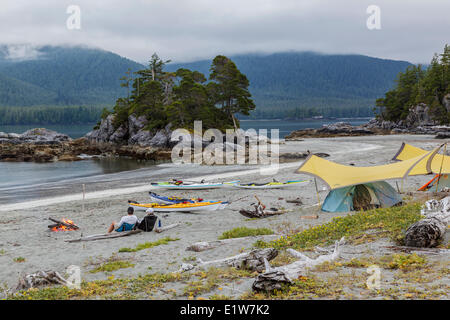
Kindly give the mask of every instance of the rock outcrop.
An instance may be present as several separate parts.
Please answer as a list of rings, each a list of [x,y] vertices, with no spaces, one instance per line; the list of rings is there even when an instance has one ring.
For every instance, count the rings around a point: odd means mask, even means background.
[[[92,158],[84,156],[87,155],[98,157],[130,157],[136,159],[160,161],[170,160],[171,154],[169,151],[154,147],[142,147],[138,145],[130,146],[112,143],[113,142],[98,142],[82,138],[73,140],[68,136],[51,130],[40,128],[28,130],[28,131],[22,134],[0,132],[0,161],[21,162],[42,162],[65,161],[75,161]]]
[[[383,132],[383,130],[377,130],[377,131],[366,128],[363,126],[353,126],[348,123],[342,122],[338,122],[330,125],[325,125],[321,128],[315,129],[305,129],[294,131],[285,137],[285,140],[300,140],[303,138],[320,137],[318,138],[325,137],[352,136],[371,135],[377,133],[382,134],[382,133],[386,134],[389,132]]]
[[[163,129],[158,130],[154,132],[144,129],[148,123],[148,121],[145,116],[136,117],[135,115],[130,115],[127,121],[117,128],[114,127],[114,114],[110,114],[106,118],[102,120],[98,128],[88,133],[85,137],[90,141],[111,143],[123,145],[136,145],[142,147],[147,147],[166,148],[170,147],[170,140],[172,132],[170,124]]]
[[[59,133],[58,132],[43,128],[34,128],[36,129],[31,129],[21,134],[13,133],[8,133],[0,132],[0,144],[6,143],[13,144],[21,144],[25,143],[36,144],[57,144],[62,142],[71,141],[72,139],[67,135]]]
[[[430,109],[425,103],[420,103],[409,109],[408,115],[404,120],[400,120],[396,122],[379,119],[371,119],[368,123],[358,126],[351,126],[350,124],[343,122],[327,125],[317,129],[306,129],[294,131],[284,138],[287,140],[301,140],[302,138],[319,137],[328,137],[351,136],[382,134],[419,134],[436,135],[435,138],[440,139],[446,139],[450,137],[450,126],[440,125],[438,121],[434,120],[431,114]],[[443,104],[449,113],[450,111],[450,93],[443,98]]]

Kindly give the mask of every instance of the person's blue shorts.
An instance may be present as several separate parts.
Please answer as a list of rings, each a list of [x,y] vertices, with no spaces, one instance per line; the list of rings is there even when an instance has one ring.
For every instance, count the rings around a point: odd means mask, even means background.
[[[133,230],[134,227],[135,226],[127,223],[123,223],[120,227],[115,230],[117,232],[129,231]]]

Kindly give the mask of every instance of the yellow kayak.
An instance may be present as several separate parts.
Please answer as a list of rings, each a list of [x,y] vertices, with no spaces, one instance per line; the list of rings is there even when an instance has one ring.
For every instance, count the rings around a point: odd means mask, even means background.
[[[172,212],[177,211],[181,212],[200,211],[214,211],[218,209],[223,209],[229,202],[216,201],[218,202],[204,202],[184,203],[170,204],[164,205],[166,204],[152,203],[137,203],[139,202],[128,200],[128,204],[136,210],[145,210],[151,207],[156,212]]]

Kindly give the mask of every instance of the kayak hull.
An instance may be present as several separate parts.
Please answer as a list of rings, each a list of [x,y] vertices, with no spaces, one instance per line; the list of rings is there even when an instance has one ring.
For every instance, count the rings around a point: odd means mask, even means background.
[[[303,186],[309,183],[309,182],[310,181],[307,180],[303,181],[289,181],[285,183],[270,183],[262,185],[239,184],[237,183],[233,184],[234,187],[244,189],[278,189],[294,187]]]
[[[148,209],[148,208],[152,208],[155,212],[182,212],[205,211],[213,211],[223,209],[228,203],[221,202],[209,203],[197,203],[185,204],[182,206],[179,204],[160,205],[153,203],[145,204],[129,202],[129,206],[133,207],[136,210],[144,211]]]
[[[193,190],[212,189],[216,189],[231,186],[235,183],[240,182],[238,181],[231,181],[233,182],[217,183],[208,183],[210,184],[204,183],[178,184],[163,182],[165,183],[151,183],[152,187],[155,187],[159,189],[176,190]]]

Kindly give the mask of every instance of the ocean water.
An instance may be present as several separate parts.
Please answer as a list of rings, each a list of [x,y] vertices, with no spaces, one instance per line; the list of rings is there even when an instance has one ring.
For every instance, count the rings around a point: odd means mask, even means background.
[[[7,162],[0,162],[0,204],[8,204],[38,199],[55,195],[61,195],[81,192],[82,184],[86,184],[86,192],[101,190],[107,188],[118,188],[155,181],[159,181],[174,178],[216,173],[239,170],[241,166],[195,166],[190,169],[189,165],[175,166],[171,164],[156,164],[150,161],[143,161],[128,159],[93,159],[73,162],[37,163],[25,162],[21,163]],[[303,121],[266,120],[255,120],[241,121],[241,128],[246,129],[267,129],[270,136],[270,129],[278,129],[280,139],[294,130],[320,127],[324,124],[340,121],[345,121],[355,125],[366,123],[369,119],[340,119],[335,121],[325,120]],[[74,138],[83,136],[92,129],[92,125],[76,126],[45,126],[50,129],[67,134]],[[37,126],[0,126],[0,131],[20,133]]]
[[[310,120],[240,120],[241,128],[245,130],[250,129],[260,130],[263,129],[267,129],[270,137],[270,129],[279,129],[279,138],[283,138],[291,132],[295,130],[310,128],[318,128],[325,124],[335,123],[341,121],[347,122],[353,125],[358,125],[369,122],[370,118],[351,118],[347,119],[342,119],[330,120],[326,119]],[[86,124],[82,125],[44,125],[45,128],[66,134],[75,139],[83,136],[92,130],[95,124]],[[15,133],[21,133],[40,126],[37,125],[0,125],[0,132]]]

